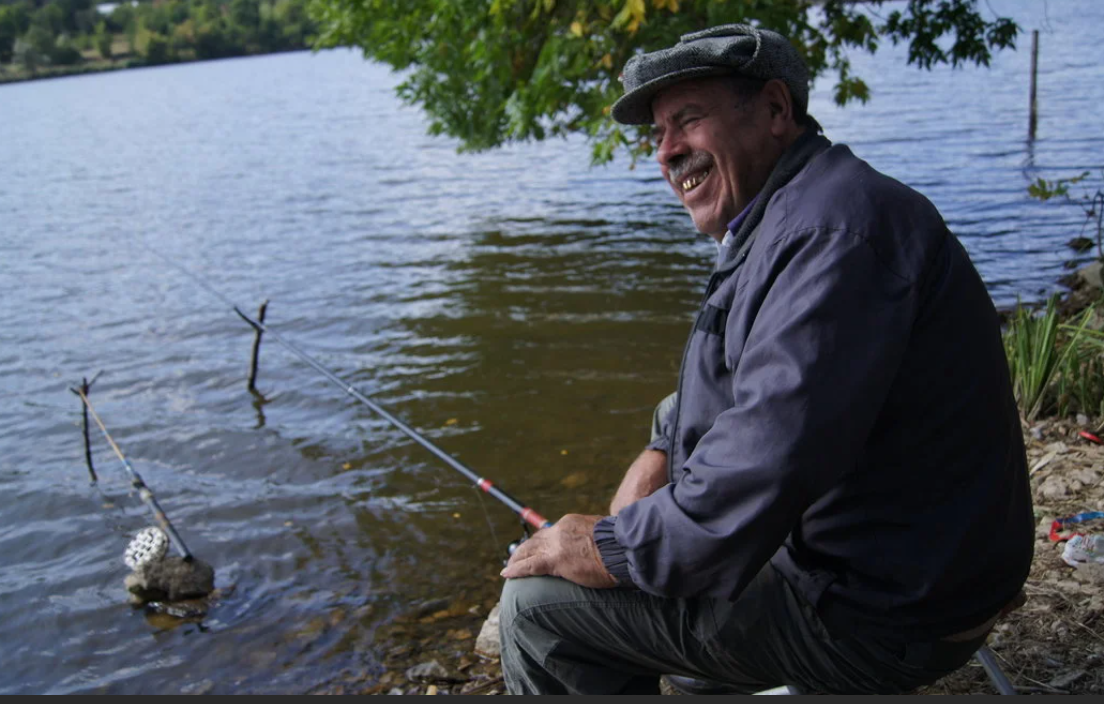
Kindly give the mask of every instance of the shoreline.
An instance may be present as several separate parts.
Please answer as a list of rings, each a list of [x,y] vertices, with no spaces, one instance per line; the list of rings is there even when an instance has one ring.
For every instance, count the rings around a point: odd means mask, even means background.
[[[76,76],[115,72],[124,70],[153,68],[158,67],[208,62],[301,52],[314,52],[315,50],[309,47],[295,48],[268,52],[239,54],[221,57],[200,59],[195,58],[155,63],[151,63],[132,57],[112,61],[108,63],[103,60],[92,61],[72,66],[46,68],[36,74],[26,75],[9,73],[8,65],[0,67],[0,85],[24,83]]]

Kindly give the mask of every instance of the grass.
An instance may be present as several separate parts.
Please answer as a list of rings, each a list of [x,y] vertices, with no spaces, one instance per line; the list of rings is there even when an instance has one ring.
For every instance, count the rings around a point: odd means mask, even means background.
[[[1088,328],[1094,313],[1092,306],[1079,314],[1073,323],[1062,323],[1057,307],[1057,298],[1052,298],[1040,313],[1020,305],[1010,321],[1004,340],[1015,396],[1026,419],[1033,422],[1040,414],[1054,412],[1062,416],[1077,412],[1098,417],[1104,415],[1104,333]]]

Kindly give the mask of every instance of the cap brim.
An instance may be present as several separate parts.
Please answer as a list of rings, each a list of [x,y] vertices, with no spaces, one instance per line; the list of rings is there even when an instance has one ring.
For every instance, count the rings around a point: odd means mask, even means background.
[[[612,118],[619,123],[629,125],[642,125],[654,123],[651,103],[656,94],[663,89],[675,83],[689,79],[737,73],[736,68],[725,66],[705,66],[689,68],[665,74],[643,84],[628,92],[615,102],[611,110]]]

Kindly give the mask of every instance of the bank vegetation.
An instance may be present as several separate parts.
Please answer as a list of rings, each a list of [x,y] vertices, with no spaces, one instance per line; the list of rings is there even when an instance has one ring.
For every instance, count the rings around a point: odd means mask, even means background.
[[[96,4],[93,0],[0,0],[0,82],[22,80],[131,67],[308,49],[317,29],[307,13],[307,0],[151,0]]]

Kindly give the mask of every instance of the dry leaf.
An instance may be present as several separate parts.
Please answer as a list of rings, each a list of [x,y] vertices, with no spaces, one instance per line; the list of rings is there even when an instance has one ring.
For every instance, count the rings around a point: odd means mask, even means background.
[[[587,472],[580,471],[571,474],[565,477],[560,481],[561,485],[568,489],[574,489],[586,483],[589,479]]]

